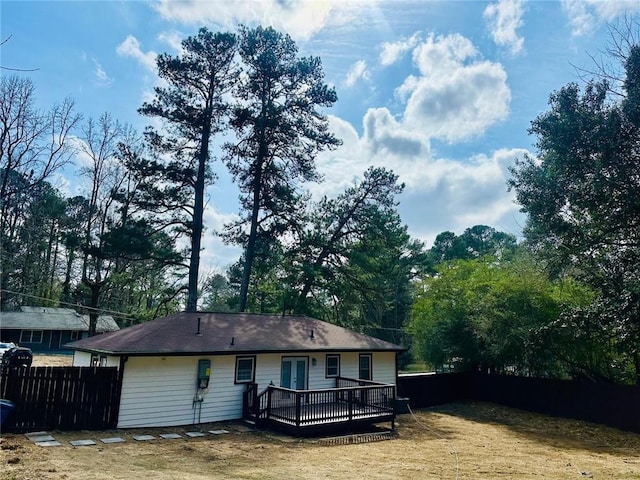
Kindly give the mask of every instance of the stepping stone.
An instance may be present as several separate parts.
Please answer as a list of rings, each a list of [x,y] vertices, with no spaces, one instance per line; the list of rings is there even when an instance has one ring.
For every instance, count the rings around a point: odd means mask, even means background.
[[[29,441],[30,440],[35,443],[42,442],[55,441],[54,437],[50,435],[40,435],[42,436],[37,436],[29,437]]]
[[[160,434],[160,438],[161,437],[165,439],[177,439],[182,438],[182,436],[176,433],[168,433],[166,434]]]
[[[42,441],[40,442],[35,442],[35,445],[45,447],[50,447],[59,446],[63,445],[60,442],[56,441]]]
[[[25,436],[29,439],[31,439],[33,437],[37,437],[49,435],[49,432],[45,431],[39,431],[37,432],[30,432],[25,434]]]
[[[134,435],[133,438],[134,440],[139,441],[147,441],[156,439],[157,438],[152,435]]]
[[[77,447],[81,446],[85,446],[96,445],[96,442],[92,440],[88,439],[84,439],[82,440],[75,440],[68,442],[73,446]]]
[[[205,433],[201,432],[186,432],[185,434],[190,437],[194,438],[195,437],[201,437],[205,436]]]
[[[126,441],[123,438],[119,437],[111,437],[107,438],[104,438],[100,440],[102,443],[106,444],[121,443]]]
[[[226,430],[212,430],[208,432],[215,435],[226,434],[227,434],[230,432]]]

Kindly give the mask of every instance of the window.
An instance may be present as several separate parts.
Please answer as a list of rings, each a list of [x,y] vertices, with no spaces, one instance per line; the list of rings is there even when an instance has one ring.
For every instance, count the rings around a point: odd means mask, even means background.
[[[71,331],[71,335],[70,337],[71,341],[74,341],[79,339],[79,331]]]
[[[328,379],[328,377],[338,377],[340,374],[340,355],[326,355],[326,371],[325,375]]]
[[[42,343],[43,334],[42,330],[21,330],[20,343]]]
[[[255,375],[255,357],[251,356],[252,357],[236,357],[236,366],[235,383],[250,383],[254,381]]]
[[[107,365],[107,356],[103,355],[92,354],[91,357],[90,366],[93,367],[106,367]]]
[[[359,379],[366,380],[372,380],[372,358],[371,354],[360,354],[359,359]]]

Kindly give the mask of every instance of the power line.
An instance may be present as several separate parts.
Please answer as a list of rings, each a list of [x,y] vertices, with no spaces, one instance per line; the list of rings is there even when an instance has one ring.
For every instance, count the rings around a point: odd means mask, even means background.
[[[57,301],[58,304],[63,305],[70,306],[75,308],[89,310],[94,311],[98,313],[105,313],[110,314],[114,316],[125,318],[130,318],[134,315],[121,312],[110,310],[91,307],[77,303],[73,303],[61,301]],[[42,297],[9,290],[4,289],[0,289],[0,293],[7,293],[40,300],[49,301],[55,301],[50,298]]]

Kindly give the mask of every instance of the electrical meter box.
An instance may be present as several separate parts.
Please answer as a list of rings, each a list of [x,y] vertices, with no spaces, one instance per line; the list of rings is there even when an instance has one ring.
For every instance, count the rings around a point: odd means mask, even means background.
[[[211,370],[211,360],[207,359],[200,359],[198,362],[198,388],[208,388],[209,381]]]

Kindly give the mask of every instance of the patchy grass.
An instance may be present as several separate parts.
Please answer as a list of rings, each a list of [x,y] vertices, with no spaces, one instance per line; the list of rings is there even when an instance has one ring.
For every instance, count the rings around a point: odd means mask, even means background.
[[[400,373],[426,373],[434,371],[432,367],[423,362],[415,362],[405,365],[400,371]]]
[[[63,443],[62,447],[43,448],[33,445],[22,435],[6,435],[0,447],[0,479],[121,479],[140,478],[169,479],[250,479],[315,478],[337,479],[350,478],[389,479],[640,479],[640,435],[578,421],[547,417],[485,403],[456,403],[399,416],[397,439],[379,442],[327,446],[326,442],[310,439],[302,440],[263,431],[256,431],[236,422],[206,425],[205,429],[226,428],[231,434],[190,439],[162,440],[140,443],[133,440],[132,435],[146,433],[157,435],[168,432],[184,433],[194,427],[103,432],[54,432],[55,438]],[[124,436],[126,443],[73,448],[68,440],[90,438],[95,440],[116,435]]]
[[[34,353],[33,358],[32,366],[72,366],[73,360],[73,354],[68,354],[65,355],[61,354],[42,354]]]

